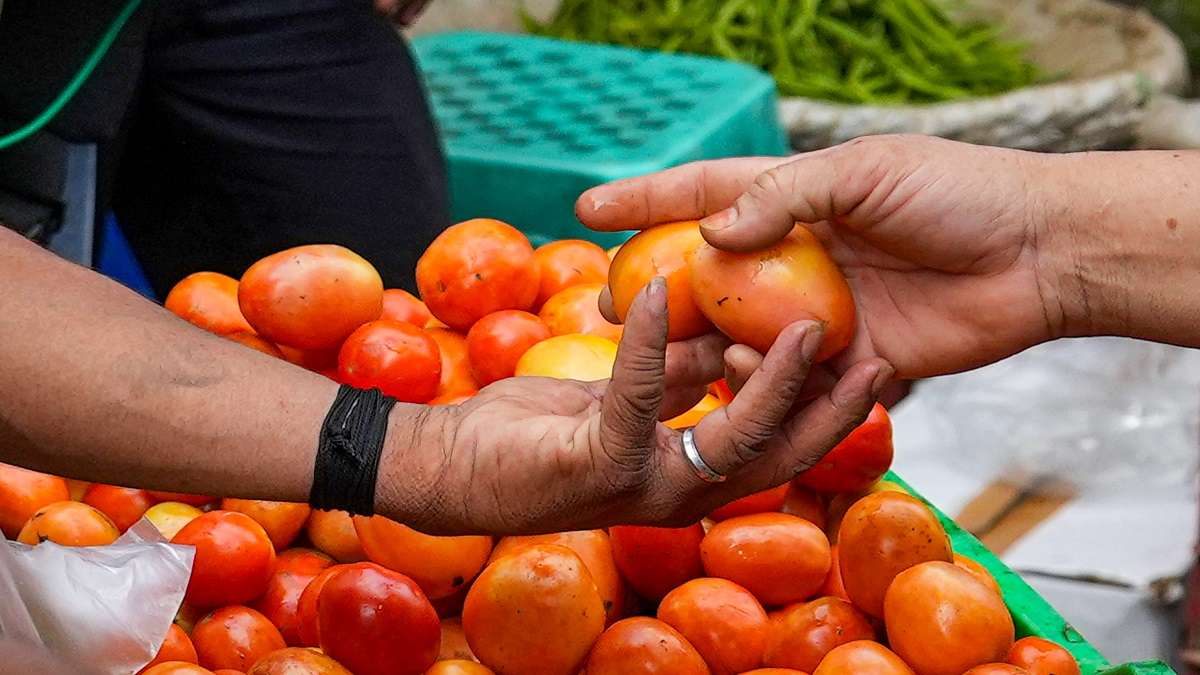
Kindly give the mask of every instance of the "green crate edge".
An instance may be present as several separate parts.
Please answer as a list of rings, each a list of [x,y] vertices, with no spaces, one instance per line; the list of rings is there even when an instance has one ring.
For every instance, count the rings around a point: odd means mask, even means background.
[[[1175,671],[1168,665],[1159,661],[1145,661],[1113,666],[1043,598],[1014,571],[1009,568],[973,535],[959,527],[956,523],[896,474],[890,471],[884,480],[896,483],[930,507],[940,520],[948,534],[954,551],[977,561],[992,573],[998,583],[1015,622],[1018,636],[1039,636],[1053,641],[1070,651],[1079,663],[1083,675],[1175,675]]]

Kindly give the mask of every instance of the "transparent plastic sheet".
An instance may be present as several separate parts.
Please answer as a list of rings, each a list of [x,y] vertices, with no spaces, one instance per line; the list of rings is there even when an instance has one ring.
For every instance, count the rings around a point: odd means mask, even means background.
[[[131,675],[152,659],[164,639],[182,601],[190,575],[194,552],[193,548],[168,544],[149,521],[141,520],[112,545],[100,547],[62,547],[47,541],[35,547],[5,540],[0,533],[0,639],[10,639],[41,646],[61,658],[89,665],[95,672],[110,675]]]

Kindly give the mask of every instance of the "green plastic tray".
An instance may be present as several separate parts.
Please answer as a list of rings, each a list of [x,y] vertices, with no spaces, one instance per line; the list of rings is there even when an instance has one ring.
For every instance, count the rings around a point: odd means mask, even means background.
[[[914,496],[925,502],[938,516],[949,535],[954,551],[977,561],[990,571],[1000,586],[1015,623],[1018,637],[1037,636],[1056,642],[1070,651],[1076,658],[1084,675],[1174,675],[1174,671],[1166,664],[1156,661],[1139,662],[1116,666],[1111,664],[1051,606],[1015,572],[1009,568],[993,554],[974,536],[961,528],[909,485],[892,472],[885,479],[899,484]]]
[[[456,221],[476,217],[501,218],[527,233],[535,245],[562,238],[584,238],[606,246],[622,243],[631,233],[597,233],[584,229],[574,217],[574,202],[582,191],[608,181],[648,173],[694,160],[751,155],[781,155],[787,152],[786,138],[777,120],[775,87],[770,77],[751,67],[721,60],[570,42],[525,35],[458,32],[421,36],[413,44],[443,141],[448,163],[452,215]]]

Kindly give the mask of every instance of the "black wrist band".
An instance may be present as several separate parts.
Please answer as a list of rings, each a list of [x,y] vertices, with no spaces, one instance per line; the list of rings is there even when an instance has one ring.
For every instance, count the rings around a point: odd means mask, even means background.
[[[339,389],[321,428],[314,468],[314,477],[309,499],[312,507],[324,510],[343,510],[355,515],[373,515],[378,468],[388,424],[389,413],[397,401],[393,398],[385,396],[377,389],[363,390],[343,385]]]

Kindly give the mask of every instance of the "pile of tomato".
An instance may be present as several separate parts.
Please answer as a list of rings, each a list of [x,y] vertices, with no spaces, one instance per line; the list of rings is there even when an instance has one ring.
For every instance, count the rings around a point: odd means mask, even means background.
[[[892,459],[892,426],[886,411],[877,405],[866,421],[813,468],[786,485],[735,501],[684,529],[626,526],[534,536],[430,536],[389,519],[315,510],[301,504],[210,497],[77,482],[0,464],[0,530],[30,545],[105,546],[143,517],[174,543],[195,546],[196,556],[183,606],[146,675],[421,675],[631,675],[655,673],[733,675],[1073,675],[1081,671],[1067,650],[1040,637],[1018,639],[996,581],[981,564],[955,553],[939,520],[925,504],[884,478]],[[385,287],[368,261],[338,246],[303,246],[266,257],[236,279],[202,271],[181,281],[164,303],[175,314],[214,333],[352,386],[375,387],[404,401],[455,406],[492,382],[517,375],[600,380],[610,375],[622,328],[605,320],[596,305],[606,283],[620,317],[652,275],[667,279],[671,338],[685,338],[717,328],[760,350],[797,312],[826,321],[823,358],[846,346],[853,331],[853,304],[840,273],[803,227],[769,253],[731,255],[705,249],[694,222],[655,228],[611,252],[584,241],[559,241],[534,249],[518,230],[494,220],[476,220],[451,227],[432,244],[416,267],[420,297]],[[681,429],[731,400],[729,388],[719,381],[694,409],[666,424]],[[762,284],[803,284],[806,305],[782,312]]]

